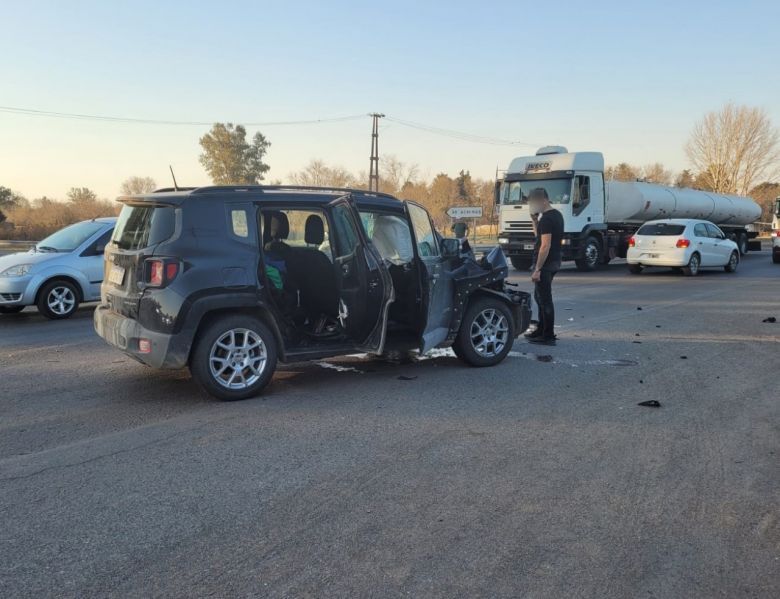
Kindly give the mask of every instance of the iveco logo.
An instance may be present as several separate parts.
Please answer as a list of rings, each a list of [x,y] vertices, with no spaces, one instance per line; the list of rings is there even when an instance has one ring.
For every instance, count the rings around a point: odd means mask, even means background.
[[[526,166],[526,172],[533,171],[546,170],[550,170],[550,162],[538,162],[534,163],[528,163]]]

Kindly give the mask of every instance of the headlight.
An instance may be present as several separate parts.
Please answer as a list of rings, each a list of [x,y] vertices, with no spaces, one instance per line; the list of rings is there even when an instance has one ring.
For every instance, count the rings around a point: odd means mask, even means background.
[[[498,239],[498,243],[504,245],[502,244],[507,244],[509,243],[509,239],[505,237],[499,237]]]
[[[30,270],[32,268],[32,264],[22,264],[13,266],[1,272],[0,273],[0,277],[18,277],[26,275]]]

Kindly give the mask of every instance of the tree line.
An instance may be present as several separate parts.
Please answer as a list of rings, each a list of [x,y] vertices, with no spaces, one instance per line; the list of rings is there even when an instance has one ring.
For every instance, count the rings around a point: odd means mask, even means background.
[[[675,174],[659,162],[644,166],[637,166],[622,162],[605,168],[606,180],[639,180],[724,193],[751,196],[764,207],[763,220],[770,220],[773,200],[780,194],[780,133],[772,123],[766,111],[760,108],[728,104],[720,110],[708,113],[694,125],[684,150],[692,167]],[[438,227],[446,228],[450,221],[446,214],[448,207],[461,205],[481,206],[483,210],[482,224],[490,223],[493,215],[493,181],[474,178],[466,168],[454,176],[441,172],[431,177],[421,177],[419,165],[406,163],[394,156],[381,156],[379,190],[423,204],[431,213]],[[58,228],[79,220],[117,214],[118,204],[97,197],[89,188],[71,188],[65,202],[43,197],[30,200],[8,188],[0,186],[0,238],[39,240]],[[199,139],[201,163],[215,185],[249,185],[263,183],[270,167],[264,160],[272,143],[259,131],[248,141],[245,126],[228,123],[217,123]],[[342,167],[314,159],[299,171],[289,173],[286,179],[272,182],[309,186],[346,187],[369,189],[367,172],[353,173]],[[131,177],[122,183],[120,190],[123,195],[147,193],[157,188],[155,181],[148,177]]]

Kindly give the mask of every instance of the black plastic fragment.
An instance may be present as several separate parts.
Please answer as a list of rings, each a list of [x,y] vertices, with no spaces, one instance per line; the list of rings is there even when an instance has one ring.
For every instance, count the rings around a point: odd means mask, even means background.
[[[401,375],[397,377],[398,380],[409,381],[414,380],[418,378],[416,375],[414,376]]]
[[[638,406],[649,407],[660,408],[661,406],[660,402],[656,400],[648,400],[646,401],[640,402],[637,404]]]
[[[768,317],[761,322],[766,323],[776,323],[777,321],[776,317]]]

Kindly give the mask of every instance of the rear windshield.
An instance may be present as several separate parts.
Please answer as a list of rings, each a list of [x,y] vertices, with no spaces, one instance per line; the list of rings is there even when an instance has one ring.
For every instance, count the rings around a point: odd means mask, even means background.
[[[685,225],[666,223],[657,223],[655,224],[647,224],[642,226],[637,233],[638,235],[655,236],[677,236],[682,235],[685,230]]]
[[[137,206],[125,205],[121,211],[111,240],[121,249],[130,250],[142,249],[160,243],[173,235],[174,229],[174,208],[157,206]]]

